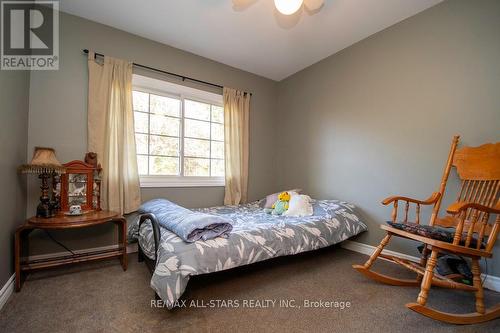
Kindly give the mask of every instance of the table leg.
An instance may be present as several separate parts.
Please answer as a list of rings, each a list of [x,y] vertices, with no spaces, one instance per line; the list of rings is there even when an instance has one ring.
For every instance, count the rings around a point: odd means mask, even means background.
[[[123,254],[120,258],[120,260],[123,270],[126,271],[128,267],[127,246],[127,226],[126,219],[122,218],[120,220],[121,223],[117,226],[121,229],[119,232],[120,234],[119,243],[123,250]]]
[[[15,247],[14,251],[15,253],[15,258],[14,262],[15,266],[15,291],[18,292],[21,290],[24,278],[24,275],[21,269],[21,260],[24,255],[29,256],[28,243],[28,236],[33,229],[21,227],[16,230],[15,235]]]
[[[15,291],[18,292],[21,290],[22,279],[21,275],[21,271],[20,267],[22,242],[21,238],[22,230],[17,230],[15,233]]]

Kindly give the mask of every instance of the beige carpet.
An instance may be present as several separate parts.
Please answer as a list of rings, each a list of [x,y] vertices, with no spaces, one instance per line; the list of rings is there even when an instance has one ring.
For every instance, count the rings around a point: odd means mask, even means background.
[[[188,300],[197,300],[199,304],[219,300],[239,302],[240,308],[188,308],[171,311],[150,306],[153,293],[149,286],[149,273],[144,263],[137,263],[136,254],[131,255],[129,269],[126,273],[122,271],[117,261],[112,261],[73,266],[32,274],[24,285],[22,291],[13,295],[0,313],[0,332],[7,332],[233,332],[406,332],[428,333],[433,332],[491,332],[500,330],[500,320],[473,326],[460,326],[444,324],[421,316],[404,307],[405,303],[415,301],[419,290],[415,288],[386,286],[367,279],[351,269],[351,264],[364,262],[366,256],[336,247],[292,257],[281,258],[234,270],[195,278],[191,280],[185,295]],[[432,289],[429,304],[443,310],[467,312],[473,310],[473,294]],[[303,304],[303,300],[350,301],[352,306],[343,310],[336,308],[287,308],[278,306],[279,300],[295,300],[297,305]],[[277,300],[276,306],[268,308],[243,308],[243,300]],[[381,262],[375,267],[406,277],[405,271],[387,262]],[[486,301],[489,305],[500,301],[500,294],[486,291]]]

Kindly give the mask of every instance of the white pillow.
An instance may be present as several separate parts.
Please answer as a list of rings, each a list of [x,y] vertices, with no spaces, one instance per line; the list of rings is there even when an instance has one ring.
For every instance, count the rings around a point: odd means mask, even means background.
[[[289,202],[289,208],[282,214],[285,216],[309,216],[313,215],[313,208],[310,202],[311,198],[307,195],[303,195],[292,192],[291,194],[291,198]]]

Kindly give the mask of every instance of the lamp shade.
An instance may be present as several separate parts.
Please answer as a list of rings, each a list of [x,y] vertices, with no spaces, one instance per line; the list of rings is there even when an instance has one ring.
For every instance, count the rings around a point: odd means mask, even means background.
[[[290,15],[298,11],[302,5],[303,4],[303,0],[274,0],[274,3],[276,7],[279,12],[285,15]]]
[[[65,169],[57,159],[54,148],[40,147],[35,147],[33,156],[31,162],[28,164],[20,166],[19,170],[22,173],[38,174],[55,172],[58,173],[65,173]]]

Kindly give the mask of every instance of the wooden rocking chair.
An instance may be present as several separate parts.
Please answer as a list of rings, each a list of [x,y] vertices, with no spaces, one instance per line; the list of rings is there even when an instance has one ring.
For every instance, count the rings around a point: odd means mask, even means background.
[[[368,277],[380,282],[397,286],[420,286],[421,289],[416,302],[405,304],[408,308],[433,319],[456,324],[472,324],[491,320],[500,317],[500,303],[490,309],[485,309],[483,299],[483,291],[479,261],[481,257],[490,258],[500,229],[500,203],[499,199],[500,181],[500,143],[457,149],[459,136],[454,136],[451,148],[439,190],[423,201],[400,196],[392,196],[382,201],[383,206],[393,203],[392,220],[391,225],[380,225],[387,233],[368,260],[364,265],[353,265],[354,268]],[[467,314],[454,314],[438,311],[425,306],[431,285],[474,292],[476,312]],[[434,272],[439,254],[454,254],[470,258],[473,278],[473,286],[456,281],[457,275],[443,276]],[[417,241],[424,244],[421,258],[419,263],[393,256],[383,254],[382,251],[393,235]],[[447,211],[450,215],[438,217],[439,208],[444,194],[448,177],[452,166],[456,168],[462,185],[456,202],[449,207]],[[371,267],[378,256],[409,269],[418,275],[414,280],[395,278],[372,271]],[[434,205],[428,226],[420,226],[420,208],[424,205]],[[398,223],[398,205],[400,201],[405,202],[403,222]],[[410,204],[415,204],[415,223],[408,222]],[[453,232],[443,233],[443,228],[454,228]]]

